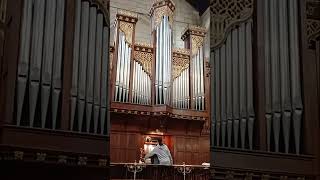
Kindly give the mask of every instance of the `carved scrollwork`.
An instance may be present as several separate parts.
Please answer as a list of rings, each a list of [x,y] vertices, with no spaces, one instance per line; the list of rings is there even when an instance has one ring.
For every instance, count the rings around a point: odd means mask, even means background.
[[[224,42],[228,34],[231,30],[233,26],[245,21],[246,20],[252,16],[253,12],[253,0],[212,0],[210,5],[211,15],[211,47],[214,48],[218,46]]]
[[[44,161],[46,158],[47,154],[45,153],[36,153],[36,160],[39,161]]]
[[[172,65],[172,78],[174,79],[180,76],[180,75],[183,71],[184,70],[188,68],[190,63],[189,57],[181,54],[179,55],[175,55],[173,56]]]
[[[79,157],[78,161],[78,165],[87,165],[87,162],[88,158],[86,157]]]
[[[150,52],[134,51],[134,60],[135,60],[141,64],[142,65],[142,69],[151,77],[152,65],[153,54]]]
[[[14,160],[23,160],[24,154],[24,152],[20,151],[14,151]]]
[[[125,38],[128,43],[131,44],[132,44],[133,30],[133,24],[131,23],[126,22],[122,21],[120,21],[119,24],[119,30],[123,32],[125,34]]]
[[[181,54],[188,55],[189,57],[190,53],[190,50],[189,49],[179,48],[173,48],[173,53]]]
[[[153,5],[150,11],[150,13],[153,19],[153,27],[155,28],[159,25],[161,21],[163,16],[168,16],[169,18],[169,23],[171,26],[172,28],[173,22],[173,18],[174,14],[175,6],[172,0],[157,0],[155,1],[154,1]]]
[[[308,42],[310,47],[312,47],[312,45],[320,35],[320,17],[318,11],[319,13],[320,7],[320,1],[313,1],[310,0],[306,1],[306,12],[307,18],[305,23]]]
[[[204,38],[200,36],[191,35],[192,52],[192,55],[195,55],[200,47],[203,46],[204,40]]]

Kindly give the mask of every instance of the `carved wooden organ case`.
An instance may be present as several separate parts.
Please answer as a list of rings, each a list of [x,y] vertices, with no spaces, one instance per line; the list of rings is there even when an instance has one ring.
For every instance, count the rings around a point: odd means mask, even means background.
[[[255,149],[254,139],[258,132],[257,119],[255,113],[258,108],[253,105],[256,98],[253,90],[254,72],[253,64],[254,60],[253,55],[254,35],[253,18],[254,0],[249,0],[239,1],[235,0],[229,1],[216,0],[211,2],[211,52],[212,82],[213,88],[211,96],[213,104],[213,108],[211,132],[212,132],[211,145],[215,147],[250,149]],[[297,0],[283,1],[272,1],[264,1],[264,52],[265,58],[264,67],[265,89],[263,90],[265,98],[264,110],[265,112],[263,122],[260,118],[258,124],[265,123],[266,129],[267,149],[269,151],[300,154],[301,144],[302,117],[303,107],[301,97],[301,85],[299,57],[298,24],[298,15]]]
[[[116,18],[115,40],[114,49],[111,49],[112,61],[111,66],[112,100],[111,107],[113,112],[140,114],[167,115],[174,118],[204,120],[208,119],[207,106],[206,108],[207,95],[205,90],[209,86],[204,84],[207,71],[205,66],[203,41],[206,33],[204,28],[196,26],[188,26],[182,36],[186,48],[173,48],[173,23],[175,4],[170,0],[158,0],[154,2],[150,12],[152,23],[152,38],[153,44],[139,43],[135,42],[135,27],[138,20],[137,14],[125,11],[118,11]]]

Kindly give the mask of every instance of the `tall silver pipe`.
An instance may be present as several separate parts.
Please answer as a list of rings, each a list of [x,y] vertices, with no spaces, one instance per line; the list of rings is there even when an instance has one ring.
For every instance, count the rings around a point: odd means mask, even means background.
[[[137,97],[138,93],[137,95],[138,91],[137,93],[138,86],[137,81],[138,83],[138,80],[137,67],[138,69],[137,64],[138,64],[135,60],[134,65],[134,103],[137,103]]]
[[[234,138],[234,147],[236,148],[238,147],[239,135],[239,127],[240,123],[239,112],[239,57],[237,56],[239,51],[238,38],[238,29],[234,29],[232,32],[232,57],[232,69],[233,73],[232,80],[233,83],[232,84],[233,94],[232,92],[233,98],[233,115],[234,121],[233,119]]]
[[[290,50],[291,64],[290,62],[291,78],[291,88],[293,116],[293,122],[294,138],[296,154],[300,154],[301,123],[302,119],[303,107],[301,93],[301,87],[300,80],[301,82],[300,74],[299,51],[299,45],[298,26],[299,18],[298,13],[299,15],[298,1],[296,0],[291,0],[293,1],[288,1],[289,5],[289,24]]]
[[[200,76],[201,76],[200,79],[201,95],[201,110],[204,110],[205,108],[205,98],[204,94],[205,96],[204,92],[205,94],[204,87],[204,61],[203,46],[200,49],[200,55],[201,59],[200,64],[200,73],[201,71]]]
[[[290,92],[289,63],[289,55],[288,46],[289,42],[287,34],[288,32],[288,21],[287,10],[288,6],[287,1],[279,1],[279,33],[280,43],[279,41],[280,47],[280,61],[281,89],[281,97],[282,119],[283,135],[284,139],[285,151],[287,153],[289,153],[289,139],[290,135],[291,117],[291,103]]]
[[[190,107],[190,78],[189,74],[190,70],[189,71],[190,67],[190,64],[187,70],[186,69],[187,77],[187,106],[188,110]]]
[[[200,51],[201,47],[199,47],[198,52],[197,70],[197,76],[198,92],[198,100],[197,102],[198,110],[201,110],[201,103],[202,99],[201,84],[201,60],[202,60]]]
[[[35,0],[34,5],[33,25],[32,30],[33,32],[32,37],[30,65],[30,69],[29,90],[29,112],[30,126],[33,127],[34,125],[35,114],[36,110],[36,106],[38,98],[39,87],[40,81],[41,63],[42,59],[43,39],[44,19],[45,11],[44,13],[46,0]]]
[[[267,128],[267,150],[270,151],[271,145],[271,131],[272,111],[272,107],[271,96],[272,98],[271,89],[271,72],[270,49],[270,1],[265,1],[264,6],[264,25],[265,37],[264,35],[265,41],[265,47],[264,51],[265,57],[265,64],[264,62],[265,68],[265,108],[266,114],[265,116]]]
[[[221,124],[221,130],[222,142],[222,146],[225,146],[226,135],[227,121],[227,113],[226,108],[227,102],[226,104],[227,98],[226,88],[227,83],[226,74],[226,47],[225,45],[221,47]]]
[[[123,93],[123,85],[124,87],[123,83],[124,79],[123,78],[124,67],[125,61],[124,63],[126,49],[125,40],[125,36],[122,32],[121,47],[121,54],[120,69],[119,73],[120,78],[119,83],[119,97],[118,101],[122,101]]]
[[[78,82],[79,86],[78,91],[78,131],[82,131],[83,118],[85,105],[85,99],[86,73],[87,65],[88,47],[89,17],[89,3],[87,2],[82,2],[81,11],[82,12],[81,17],[81,23],[80,50],[80,56],[78,76]]]
[[[220,73],[221,75],[221,68],[220,63],[221,65],[220,53],[220,49],[222,49],[221,47],[219,50],[218,48],[215,52],[214,62],[216,67],[215,70],[215,75],[216,79],[214,87],[215,87],[216,91],[215,91],[216,105],[216,126],[215,133],[216,131],[216,137],[217,141],[216,142],[217,146],[220,146],[220,137],[221,119],[221,111],[220,113],[221,105],[221,89],[220,91],[221,86],[220,85],[221,81],[220,77],[221,79]],[[225,46],[224,44],[222,47]]]
[[[103,15],[100,13],[98,13],[97,18],[97,24],[96,28],[97,32],[96,37],[96,45],[95,56],[95,60],[94,67],[95,65],[94,72],[94,118],[94,133],[97,133],[98,129],[98,121],[101,102],[100,98],[101,92],[101,77],[102,73],[101,69],[102,61],[102,53],[104,53],[102,47],[103,39]]]
[[[244,23],[240,25],[239,30],[239,52],[238,50],[239,56],[239,82],[240,80],[239,87],[239,94],[240,116],[241,120],[240,125],[241,148],[245,148],[246,137],[247,115],[247,102],[246,104],[247,98],[247,87],[246,89],[247,84],[246,71],[247,71],[246,66],[246,55],[245,57],[246,46],[245,35],[246,37],[245,29],[245,25]]]
[[[51,35],[54,34],[55,27],[56,7],[56,2],[57,1],[53,0],[46,3],[45,22],[49,22],[45,24],[44,29],[43,56],[42,60],[41,85],[41,127],[43,128],[45,127],[48,107],[50,94],[52,76],[53,76],[52,70],[53,60],[54,54],[53,56],[54,48],[54,36]]]
[[[125,102],[126,101],[125,97],[126,99],[127,84],[126,85],[127,81],[127,68],[128,62],[127,64],[128,57],[127,59],[128,51],[128,45],[126,41],[125,42],[125,47],[123,63],[123,71],[121,71],[123,78],[123,93],[121,102]]]
[[[76,110],[76,106],[78,91],[78,70],[79,64],[80,44],[80,37],[81,17],[81,0],[77,0],[76,3],[76,10],[74,38],[73,59],[72,77],[71,100],[71,115],[70,126],[70,130],[73,130],[75,117]]]
[[[226,61],[227,65],[226,69],[227,83],[227,122],[227,133],[228,147],[231,147],[232,135],[233,118],[232,109],[232,90],[233,92],[232,85],[232,36],[233,35],[229,34],[226,43]],[[233,73],[235,73],[234,71]]]
[[[279,22],[278,9],[279,3],[278,5],[279,0],[271,0],[270,7],[270,11],[271,19],[270,23],[271,33],[271,63],[272,69],[271,67],[272,89],[272,99],[273,121],[273,127],[275,147],[275,151],[278,152],[279,150],[280,128],[281,111],[280,98],[280,84],[279,73],[280,71],[279,66],[280,68],[279,59],[279,36],[278,32]]]
[[[89,132],[90,128],[92,111],[93,105],[93,93],[94,69],[95,49],[96,49],[95,44],[96,46],[96,23],[97,11],[96,7],[90,7],[89,34],[88,54],[87,65],[87,70],[86,89],[86,131]]]
[[[158,104],[159,88],[159,69],[160,51],[159,46],[160,48],[160,43],[159,39],[160,35],[160,30],[159,25],[156,29],[156,34],[157,32],[156,39],[156,48],[157,46],[156,53],[156,69],[155,86],[155,104]]]
[[[136,80],[135,73],[135,65],[136,61],[134,59],[133,61],[133,67],[132,68],[133,72],[133,76],[132,81],[133,79],[132,84],[132,97],[130,101],[132,102],[130,103],[134,103],[135,89],[135,78]]]
[[[116,87],[115,92],[114,101],[118,101],[118,96],[120,89],[119,87],[120,83],[120,68],[121,58],[122,42],[122,38],[121,33],[120,31],[118,38],[118,45],[117,60],[116,78]]]
[[[26,87],[28,78],[29,64],[30,45],[31,35],[32,19],[32,15],[33,11],[32,10],[33,0],[28,0],[30,1],[24,1],[23,10],[21,33],[21,42],[20,53],[18,68],[17,92],[17,123],[18,127],[20,125],[23,106],[25,94]]]
[[[160,25],[160,34],[159,43],[160,43],[159,47],[160,51],[159,58],[159,104],[162,104],[163,100],[162,102],[163,97],[162,99],[163,92],[162,89],[163,85],[163,81],[162,77],[163,75],[163,71],[162,67],[163,61],[160,60],[163,60],[163,50],[164,46],[163,48],[164,41],[163,43],[164,29],[164,25],[163,20]]]
[[[56,124],[58,113],[59,96],[60,96],[62,85],[62,73],[61,71],[63,55],[63,34],[65,14],[65,1],[63,0],[57,0],[57,9],[55,23],[56,28],[55,29],[55,45],[54,52],[55,56],[53,64],[52,91],[52,117],[52,128],[54,129],[56,128]]]
[[[124,62],[125,60],[123,75],[124,73],[124,87],[123,102],[127,102],[127,101],[126,97],[127,99],[128,87],[128,67],[129,61],[128,63],[129,59],[129,46],[127,42],[125,43],[126,47],[125,56]]]
[[[248,92],[247,99],[247,108],[249,117],[248,122],[248,127],[249,143],[249,147],[252,151],[253,147],[253,135],[254,121],[255,117],[253,103],[253,80],[252,71],[253,67],[252,62],[252,20],[248,20],[250,21],[246,24],[246,50],[247,58],[246,56],[247,64],[247,94]]]

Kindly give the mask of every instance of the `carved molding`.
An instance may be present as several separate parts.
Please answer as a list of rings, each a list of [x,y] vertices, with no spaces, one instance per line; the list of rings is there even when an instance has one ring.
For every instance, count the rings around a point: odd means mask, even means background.
[[[157,0],[155,1],[154,1],[153,5],[150,11],[151,17],[152,15],[153,28],[155,28],[159,25],[161,21],[163,16],[168,16],[169,18],[169,23],[171,26],[171,27],[173,26],[173,22],[174,18],[173,17],[174,15],[175,5],[172,0]]]
[[[124,21],[119,21],[119,30],[123,32],[125,34],[125,38],[126,40],[129,44],[132,44],[133,34],[133,27],[134,29],[133,23],[129,23]]]
[[[24,154],[24,152],[20,151],[14,151],[14,160],[23,160]]]
[[[111,105],[111,111],[109,112],[114,113],[125,114],[140,115],[157,116],[163,117],[166,116],[172,118],[178,119],[182,119],[198,121],[206,122],[208,119],[208,117],[198,116],[184,115],[174,114],[171,112],[165,111],[155,112],[145,111],[131,110],[125,109],[113,108]]]
[[[204,37],[201,36],[191,35],[191,44],[192,48],[191,46],[192,51],[191,49],[192,55],[193,55],[197,54],[198,49],[203,46],[204,42]]]
[[[78,161],[78,165],[87,165],[87,159],[88,161],[87,157],[79,157]]]
[[[117,14],[122,16],[126,18],[123,18],[129,20],[129,18],[137,19],[138,19],[138,14],[130,11],[124,10],[119,10],[117,13]],[[131,20],[132,23],[132,19]]]
[[[135,51],[134,52],[134,60],[138,62],[140,64],[141,64],[143,70],[151,77],[152,71],[152,64],[153,54],[151,52]]]
[[[172,61],[172,78],[173,80],[180,76],[180,75],[183,71],[189,67],[190,61],[189,56],[181,54],[174,54]]]
[[[39,161],[45,161],[47,155],[45,154],[47,153],[36,153],[36,160]]]
[[[307,18],[305,24],[306,28],[307,38],[310,48],[311,47],[320,35],[320,17],[318,11],[319,13],[320,7],[320,1],[318,0],[307,0],[306,3],[306,16]]]
[[[217,47],[225,41],[227,36],[234,26],[240,24],[240,23],[245,21],[251,17],[253,13],[253,0],[212,0],[210,5],[211,19],[210,17],[211,23],[211,35],[210,33],[211,41],[211,48],[215,48]]]
[[[134,55],[134,60],[136,61],[141,65],[143,70],[150,76],[148,77],[152,77],[152,66],[153,54],[153,50],[152,45],[145,43],[135,43],[133,57]]]
[[[191,55],[195,55],[200,47],[203,46],[204,42],[204,38],[206,34],[206,29],[202,27],[198,26],[190,25],[183,31],[181,39],[184,41],[188,39],[188,37],[191,42]]]
[[[190,50],[189,49],[179,48],[173,48],[173,53],[175,54],[179,54],[188,55],[189,57],[190,53]]]

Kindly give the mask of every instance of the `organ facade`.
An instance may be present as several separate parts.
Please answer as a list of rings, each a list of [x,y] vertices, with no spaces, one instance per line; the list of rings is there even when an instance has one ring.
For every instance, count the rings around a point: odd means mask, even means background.
[[[114,42],[114,49],[112,49],[111,78],[111,94],[112,100],[111,104],[112,134],[111,143],[119,143],[119,147],[128,157],[117,155],[118,152],[111,152],[111,161],[116,162],[134,162],[134,160],[139,160],[139,149],[144,147],[144,137],[160,136],[164,138],[173,154],[173,158],[176,163],[186,162],[192,164],[199,164],[208,161],[208,157],[209,139],[208,132],[203,133],[207,127],[209,118],[209,84],[204,83],[208,81],[208,62],[205,58],[204,53],[205,49],[204,44],[204,39],[207,33],[205,28],[194,25],[188,25],[183,32],[180,32],[186,48],[177,48],[173,47],[174,15],[176,7],[173,1],[169,0],[158,0],[153,3],[150,11],[151,23],[152,44],[135,42],[135,35],[136,25],[139,20],[138,15],[135,13],[122,10],[118,10],[116,16]],[[122,142],[115,142],[117,138],[129,139],[135,143],[131,150],[120,148]],[[128,114],[128,120],[121,120],[120,114]],[[200,155],[201,152],[206,152],[205,157],[198,159],[195,154]],[[134,129],[137,123],[141,124],[142,129]],[[124,123],[127,124],[126,129],[119,129]],[[203,145],[199,145],[198,139],[203,139]],[[196,144],[189,144],[188,139],[192,140]],[[132,138],[128,136],[135,134]],[[117,145],[111,145],[113,148]]]

